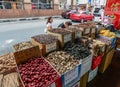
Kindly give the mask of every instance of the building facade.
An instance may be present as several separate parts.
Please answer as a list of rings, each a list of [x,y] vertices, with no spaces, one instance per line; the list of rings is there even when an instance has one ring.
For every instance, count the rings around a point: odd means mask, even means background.
[[[40,16],[49,16],[56,15],[60,15],[62,11],[69,9],[71,9],[75,8],[76,2],[76,0],[0,0],[0,18],[9,18],[24,17],[28,17],[35,16],[33,17]]]

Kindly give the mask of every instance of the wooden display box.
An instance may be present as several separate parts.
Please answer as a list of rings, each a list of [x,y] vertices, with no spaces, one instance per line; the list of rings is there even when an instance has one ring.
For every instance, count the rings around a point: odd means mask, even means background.
[[[38,48],[42,50],[42,55],[45,55],[51,52],[59,49],[58,41],[57,40],[54,42],[50,44],[42,44],[36,41],[35,39],[31,38],[31,42],[35,45],[38,45],[40,47]]]
[[[80,38],[82,35],[82,31],[75,28],[74,30],[66,29],[66,30],[71,32],[72,34],[72,42],[73,40],[73,43],[76,38]]]
[[[48,87],[62,87],[61,79],[60,75],[49,62],[45,59],[44,59],[50,66],[51,67],[56,71],[59,76],[58,78],[51,83]],[[20,84],[21,86],[19,87],[25,87],[24,83],[21,77],[18,67],[17,68],[17,72],[18,72],[20,79]],[[32,59],[32,57],[27,60],[24,60],[24,59],[19,63],[17,63],[17,67],[18,66],[18,65],[26,62],[31,59]],[[36,58],[38,58],[37,56]],[[40,57],[40,56],[39,55],[39,57]],[[34,58],[34,57],[33,56],[33,58]]]
[[[82,34],[83,36],[88,35],[91,33],[91,28],[88,26],[80,24],[78,27],[80,28],[78,29],[80,29],[84,32]]]
[[[14,52],[14,56],[17,64],[19,64],[24,61],[26,61],[31,58],[34,58],[42,56],[41,55],[41,49],[40,51],[39,46],[35,46],[33,47],[19,51]]]
[[[104,73],[105,71],[109,66],[111,64],[112,58],[114,54],[115,49],[113,48],[112,50],[105,54],[104,55],[102,61],[101,65],[100,63],[99,71],[100,73]]]
[[[89,72],[87,72],[87,73],[83,75],[80,79],[80,87],[87,87],[87,84]]]
[[[60,45],[59,43],[60,47],[64,47],[65,43],[70,42],[68,41],[72,41],[72,33],[67,34],[63,36],[62,34],[55,33],[48,31],[47,33],[57,37],[57,40],[58,38]]]

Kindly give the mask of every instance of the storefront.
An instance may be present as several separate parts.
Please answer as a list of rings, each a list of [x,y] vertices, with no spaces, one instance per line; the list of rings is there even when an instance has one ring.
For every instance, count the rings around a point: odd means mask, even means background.
[[[23,0],[0,0],[0,9],[23,9]]]
[[[32,9],[53,9],[53,0],[31,0],[32,5]]]

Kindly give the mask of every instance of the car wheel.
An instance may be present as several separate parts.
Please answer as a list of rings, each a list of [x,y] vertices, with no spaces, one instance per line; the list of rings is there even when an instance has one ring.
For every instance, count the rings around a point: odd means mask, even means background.
[[[84,19],[83,18],[79,21],[82,23],[84,23]]]

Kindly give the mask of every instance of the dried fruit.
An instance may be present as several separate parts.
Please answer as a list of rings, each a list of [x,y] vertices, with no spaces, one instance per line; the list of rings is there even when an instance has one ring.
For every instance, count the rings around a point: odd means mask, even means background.
[[[22,50],[33,47],[34,45],[29,41],[30,42],[25,42],[19,43],[13,46],[15,51],[19,51]]]
[[[40,58],[34,58],[36,59],[31,59],[25,63],[23,64],[21,64],[18,66],[21,77],[25,85],[25,87],[35,87],[33,86],[38,87],[46,87],[48,86],[57,79],[60,78],[60,77],[54,69],[49,65],[47,61],[44,60],[46,59]]]
[[[38,35],[31,37],[31,38],[38,42],[42,44],[50,44],[56,41],[58,39],[56,37],[48,34],[40,34],[42,35]]]
[[[48,31],[51,32],[60,34],[65,35],[70,34],[70,32],[64,29],[60,29],[62,28],[58,29],[53,29]]]
[[[72,69],[78,65],[79,63],[79,61],[73,58],[74,57],[69,54],[65,52],[61,51],[55,51],[57,52],[50,53],[47,57],[47,59],[57,71],[61,74],[65,73],[67,71]]]
[[[11,69],[16,68],[16,64],[15,59],[12,53],[8,53],[8,54],[1,56],[0,57],[0,73],[4,73],[11,70]]]

